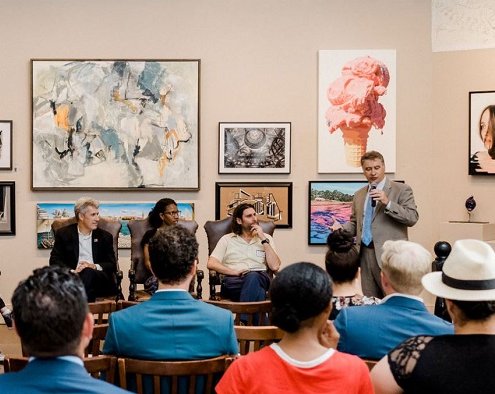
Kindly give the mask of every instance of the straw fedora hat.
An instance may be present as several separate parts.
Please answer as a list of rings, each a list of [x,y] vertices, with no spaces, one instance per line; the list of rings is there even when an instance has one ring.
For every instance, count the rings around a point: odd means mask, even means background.
[[[490,301],[495,300],[495,253],[491,246],[484,242],[477,240],[468,239],[464,240],[459,240],[455,242],[451,252],[444,263],[442,272],[435,272],[427,274],[422,278],[422,283],[425,289],[436,296],[448,299],[463,301]]]

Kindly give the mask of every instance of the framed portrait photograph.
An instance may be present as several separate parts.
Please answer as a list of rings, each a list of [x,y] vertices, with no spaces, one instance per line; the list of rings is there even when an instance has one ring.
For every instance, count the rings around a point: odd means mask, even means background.
[[[32,107],[32,190],[171,190],[190,191],[199,190],[199,96],[200,60],[132,60],[126,59],[84,60],[33,59],[31,63]]]
[[[131,238],[128,223],[131,220],[142,219],[146,218],[154,206],[156,202],[100,202],[99,211],[101,217],[109,218],[115,220],[119,220],[122,225],[118,239],[118,249],[131,249]],[[38,249],[46,249],[53,248],[55,239],[51,226],[54,220],[58,218],[69,218],[74,216],[74,202],[40,202],[36,204],[36,211],[37,245]],[[179,220],[194,220],[194,203],[188,202],[177,202],[177,206],[180,213]]]
[[[309,214],[308,225],[308,245],[325,245],[328,236],[331,232],[330,227],[336,222],[343,224],[349,221],[352,211],[352,202],[355,192],[369,183],[365,181],[309,181],[309,206],[308,210]]]
[[[13,139],[12,135],[13,131],[13,122],[10,120],[0,120],[0,170],[12,170],[12,151]]]
[[[0,236],[4,236],[15,235],[16,230],[16,226],[15,203],[15,182],[11,181],[2,181],[0,184]]]
[[[469,175],[495,175],[495,91],[474,91],[469,93]]]
[[[265,173],[269,174],[278,173],[290,174],[291,169],[291,122],[263,123],[259,122],[241,123],[225,123],[219,122],[219,173],[235,173],[256,174]]]
[[[248,203],[254,205],[258,219],[275,222],[277,228],[292,228],[292,182],[286,182],[254,183],[246,182],[240,183],[226,182],[216,183],[215,218],[217,220],[223,219],[232,215],[235,208],[242,203]]]

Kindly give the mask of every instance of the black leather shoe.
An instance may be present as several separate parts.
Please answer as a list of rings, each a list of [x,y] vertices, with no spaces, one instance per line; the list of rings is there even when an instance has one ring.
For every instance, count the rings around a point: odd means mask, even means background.
[[[4,314],[2,314],[3,320],[4,318],[5,323],[9,329],[11,329],[13,325],[12,312],[8,312]]]

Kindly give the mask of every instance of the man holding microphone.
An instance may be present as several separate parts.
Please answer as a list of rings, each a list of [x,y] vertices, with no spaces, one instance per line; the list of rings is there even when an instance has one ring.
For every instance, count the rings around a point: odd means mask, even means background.
[[[356,192],[353,199],[352,210],[350,221],[341,226],[337,222],[332,226],[332,230],[337,230],[341,227],[357,237],[357,243],[360,247],[361,265],[361,279],[363,294],[367,296],[372,296],[383,298],[383,291],[380,280],[382,247],[386,240],[408,240],[408,227],[415,225],[419,218],[411,187],[403,183],[394,182],[385,177],[385,164],[383,156],[378,151],[370,151],[361,156],[361,162],[363,173],[369,184]]]

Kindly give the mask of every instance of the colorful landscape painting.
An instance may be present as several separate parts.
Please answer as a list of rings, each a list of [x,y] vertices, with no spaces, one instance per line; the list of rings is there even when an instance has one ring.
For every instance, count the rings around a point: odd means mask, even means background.
[[[343,224],[350,220],[352,209],[352,200],[356,191],[368,183],[365,181],[309,181],[309,211],[310,213],[308,231],[308,245],[322,245],[326,244],[326,240],[331,231],[330,227],[336,222]]]
[[[102,217],[118,220],[123,224],[119,234],[118,247],[122,249],[128,249],[131,245],[130,232],[127,224],[129,220],[145,218],[154,206],[156,202],[101,202],[99,210]],[[49,202],[51,203],[37,203],[37,245],[38,249],[47,249],[53,247],[54,237],[51,227],[53,220],[57,218],[70,217],[74,216],[74,203],[65,202],[57,203]],[[194,220],[194,203],[182,202],[177,202],[181,220]]]

